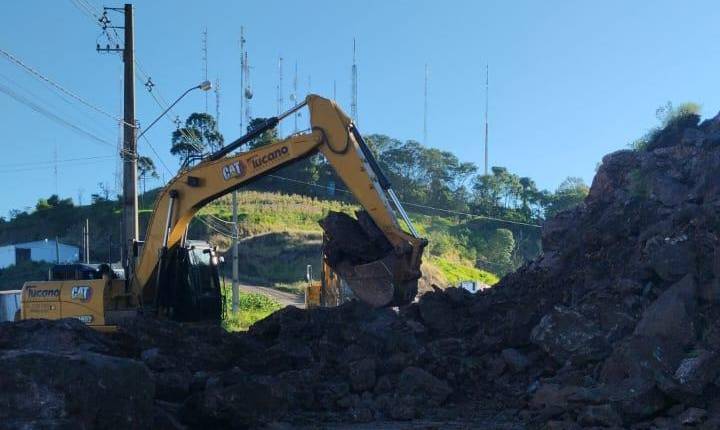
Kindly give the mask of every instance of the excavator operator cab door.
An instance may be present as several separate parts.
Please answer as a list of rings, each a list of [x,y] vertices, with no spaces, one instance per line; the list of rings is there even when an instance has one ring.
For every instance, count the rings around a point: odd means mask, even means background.
[[[186,246],[177,248],[174,267],[175,271],[175,290],[172,295],[172,318],[181,321],[220,321],[222,313],[222,301],[220,280],[218,266],[218,258],[213,247],[209,243],[201,241],[187,241]]]

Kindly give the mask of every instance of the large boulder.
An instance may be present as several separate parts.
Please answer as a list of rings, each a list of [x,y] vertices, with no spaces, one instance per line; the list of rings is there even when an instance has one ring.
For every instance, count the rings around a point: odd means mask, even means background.
[[[151,374],[146,366],[135,360],[113,357],[85,351],[78,351],[74,353],[63,353],[34,350],[5,350],[0,355],[0,410],[0,421],[4,429],[53,428],[98,429],[152,429],[154,386]]]
[[[574,363],[579,364],[590,361],[597,361],[609,355],[610,348],[603,334],[595,324],[576,311],[562,306],[556,306],[552,311],[543,317],[539,323],[532,329],[531,341],[542,349],[561,365],[570,360]]]
[[[676,342],[684,346],[692,342],[696,337],[693,324],[696,307],[696,283],[692,275],[686,275],[683,279],[673,285],[661,294],[645,311],[642,318],[638,323],[635,329],[635,335],[647,337],[659,337]]]

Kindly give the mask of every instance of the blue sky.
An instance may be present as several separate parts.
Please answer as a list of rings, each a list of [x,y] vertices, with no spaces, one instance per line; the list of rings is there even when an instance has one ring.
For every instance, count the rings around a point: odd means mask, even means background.
[[[299,69],[299,94],[307,93],[309,76],[313,92],[330,97],[335,80],[338,101],[349,112],[352,41],[356,37],[359,74],[359,127],[363,133],[382,133],[401,139],[422,139],[424,64],[429,64],[429,145],[455,152],[462,159],[482,165],[485,63],[490,67],[490,165],[502,165],[521,175],[533,177],[542,188],[554,189],[566,176],[579,176],[590,182],[602,155],[621,148],[656,124],[655,109],[666,102],[698,101],[706,118],[720,109],[717,79],[720,60],[720,3],[709,1],[480,1],[204,1],[136,1],[136,52],[138,60],[168,102],[202,79],[201,32],[208,29],[210,79],[221,81],[220,128],[229,141],[239,136],[240,65],[238,40],[241,24],[245,28],[254,94],[252,109],[255,116],[268,116],[276,112],[277,58],[284,56],[285,99],[288,104],[295,61]],[[0,203],[0,214],[34,205],[38,198],[55,193],[77,200],[81,192],[86,203],[101,182],[115,188],[117,125],[108,117],[60,97],[46,85],[0,56],[0,85],[105,141],[100,143],[38,113],[0,92],[4,152],[0,162],[0,179],[5,186]],[[103,41],[99,28],[82,9],[85,2],[98,10],[104,5],[97,0],[26,1],[3,4],[0,47],[103,110],[121,115],[121,57],[95,53],[96,40]],[[146,134],[171,171],[178,163],[168,152],[173,123],[165,118]],[[137,89],[137,119],[147,125],[162,111],[139,83]],[[205,95],[197,91],[182,100],[175,111],[184,119],[191,112],[205,110]],[[140,152],[155,157],[145,142],[139,143]],[[215,113],[214,93],[209,94],[210,113]],[[59,159],[56,184],[53,159]],[[157,162],[166,179],[171,174]],[[109,14],[118,25],[122,16]]]

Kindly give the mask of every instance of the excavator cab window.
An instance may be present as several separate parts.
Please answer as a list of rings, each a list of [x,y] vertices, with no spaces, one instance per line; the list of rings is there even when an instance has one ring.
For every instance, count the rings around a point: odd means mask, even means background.
[[[201,249],[194,247],[189,250],[190,264],[190,272],[191,282],[197,285],[197,290],[206,294],[211,292],[218,291],[220,287],[218,277],[217,260],[212,249]]]
[[[217,259],[213,249],[207,242],[197,241],[188,241],[187,246],[178,250],[176,270],[178,281],[175,285],[176,291],[171,295],[174,299],[173,308],[174,318],[183,321],[221,320],[222,302]]]

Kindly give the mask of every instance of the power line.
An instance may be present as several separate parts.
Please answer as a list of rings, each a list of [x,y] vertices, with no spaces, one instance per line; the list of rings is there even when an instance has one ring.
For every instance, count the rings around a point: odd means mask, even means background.
[[[405,202],[400,202],[404,205],[427,209],[430,209],[446,213],[493,221],[502,222],[512,224],[522,225],[530,227],[541,228],[540,225],[510,220],[487,216],[468,213],[464,212],[445,209],[424,205]],[[333,188],[319,184],[307,182],[275,175],[266,175],[270,177],[290,182],[304,184],[310,186],[352,194],[349,190],[342,189],[337,187]]]
[[[430,206],[405,202],[401,202],[403,205],[416,207],[425,209],[429,209],[451,214],[466,216],[468,217],[506,223],[526,226],[530,227],[541,228],[540,225],[522,222],[487,216],[458,211],[439,208]],[[315,183],[308,182],[271,174],[266,176],[269,177],[281,180],[329,190],[338,191],[348,194],[352,194],[351,191],[336,187],[334,188]],[[232,223],[216,217],[212,217],[231,225]]]
[[[145,135],[142,136],[144,140],[159,160],[161,164],[165,169],[171,176],[174,176],[172,172],[168,167],[150,142]]]
[[[9,77],[4,74],[0,73],[0,77],[7,81],[10,86],[9,87],[16,91],[16,93],[24,92],[26,97],[44,106],[44,107],[52,112],[58,112],[61,110],[51,102],[39,96],[35,92],[31,91],[14,79]],[[99,135],[103,133],[97,128],[89,128],[88,126],[93,124],[95,122],[95,118],[88,112],[62,94],[57,92],[51,92],[57,97],[82,114],[82,118],[79,119],[89,131]],[[105,131],[105,126],[101,128]]]
[[[198,217],[194,217],[194,219],[198,220],[208,227],[209,228],[217,233],[230,238],[233,239],[239,239],[239,235],[234,235],[225,231],[222,231],[209,223],[200,216],[196,216]]]
[[[106,156],[100,156],[84,157],[64,159],[55,161],[53,161],[26,162],[10,163],[0,164],[0,168],[9,167],[34,166],[45,165],[51,165],[57,163],[63,163],[79,161],[92,160],[105,159],[114,158],[114,155],[108,155]]]
[[[17,168],[13,168],[6,170],[0,169],[0,174],[7,173],[16,173],[21,172],[43,170],[47,170],[49,166],[37,166],[33,167]],[[107,158],[103,160],[97,159],[99,160],[92,160],[80,161],[71,163],[67,163],[75,166],[82,165],[99,164],[114,158],[114,156]]]
[[[2,92],[19,102],[29,107],[36,112],[41,114],[73,130],[90,138],[95,141],[105,145],[107,145],[115,149],[115,145],[104,139],[70,122],[47,110],[22,96],[13,91],[4,85],[0,84],[0,92]]]
[[[224,220],[211,214],[205,214],[208,216],[216,220],[225,224],[232,225],[234,225],[234,222]]]
[[[63,93],[69,96],[90,108],[116,121],[122,122],[129,126],[134,128],[136,126],[124,122],[121,118],[117,117],[106,111],[96,106],[47,77],[25,63],[18,58],[0,47],[0,54],[4,55],[7,59],[35,77],[47,83]]]

